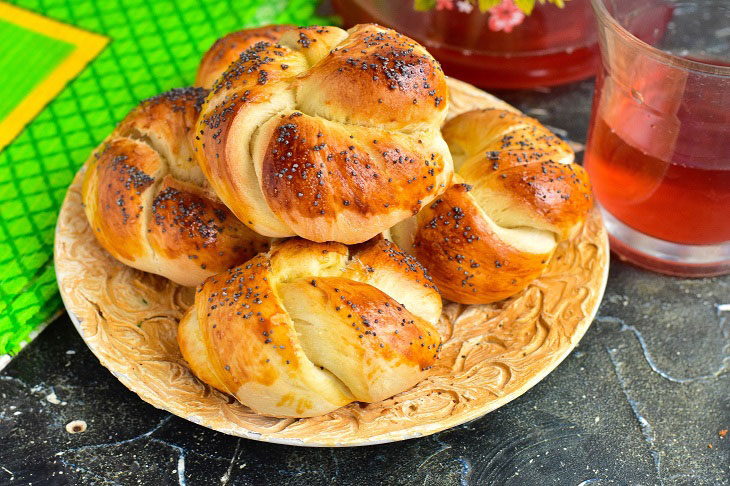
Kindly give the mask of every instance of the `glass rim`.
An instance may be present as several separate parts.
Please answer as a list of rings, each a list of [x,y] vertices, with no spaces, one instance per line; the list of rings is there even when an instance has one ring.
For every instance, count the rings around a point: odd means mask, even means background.
[[[606,0],[591,0],[591,2],[597,21],[613,30],[626,41],[645,51],[650,55],[671,66],[701,73],[715,75],[730,77],[730,66],[722,66],[705,62],[692,60],[675,55],[657,48],[643,41],[634,35],[619,23],[617,19],[607,10],[605,3]]]

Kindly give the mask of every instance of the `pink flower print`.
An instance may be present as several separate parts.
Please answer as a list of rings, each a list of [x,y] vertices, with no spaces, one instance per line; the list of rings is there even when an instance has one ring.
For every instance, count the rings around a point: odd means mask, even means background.
[[[469,1],[465,0],[459,0],[456,4],[457,10],[460,12],[467,14],[471,13],[474,7]]]
[[[488,23],[489,28],[493,31],[503,31],[507,33],[511,32],[514,26],[520,25],[523,21],[526,15],[515,5],[513,0],[503,0],[501,3],[489,9],[490,17]]]
[[[453,1],[454,0],[437,0],[436,3],[437,10],[451,10],[454,8]]]

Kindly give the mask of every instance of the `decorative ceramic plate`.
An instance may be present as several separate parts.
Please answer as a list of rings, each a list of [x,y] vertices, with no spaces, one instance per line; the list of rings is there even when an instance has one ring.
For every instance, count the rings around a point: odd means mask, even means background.
[[[592,212],[579,235],[559,246],[543,275],[515,297],[494,304],[466,306],[447,302],[438,326],[445,341],[433,374],[413,388],[387,400],[371,404],[353,403],[321,417],[301,419],[281,419],[259,416],[230,397],[200,382],[190,371],[178,349],[176,339],[178,321],[193,300],[194,289],[181,287],[159,276],[144,273],[119,264],[96,241],[84,215],[81,200],[82,167],[71,186],[59,214],[55,244],[55,262],[59,288],[70,317],[93,353],[122,383],[148,403],[196,423],[228,434],[264,441],[307,446],[351,446],[383,443],[428,435],[478,418],[523,394],[553,370],[569,354],[587,330],[600,303],[608,273],[609,254],[607,236],[597,209]],[[450,117],[470,109],[491,106],[515,110],[507,104],[465,83],[450,79],[451,98]]]

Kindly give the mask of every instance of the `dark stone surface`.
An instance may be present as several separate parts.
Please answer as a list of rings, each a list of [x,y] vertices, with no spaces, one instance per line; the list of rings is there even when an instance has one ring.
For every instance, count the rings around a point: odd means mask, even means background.
[[[719,438],[719,430],[730,428],[730,312],[720,312],[719,304],[730,304],[730,277],[690,280],[660,276],[626,265],[614,258],[606,295],[597,318],[577,349],[547,378],[522,397],[483,418],[430,437],[392,444],[348,449],[310,449],[260,443],[227,436],[193,424],[147,405],[121,385],[90,353],[66,316],[58,319],[0,373],[0,485],[9,484],[335,484],[541,484],[636,484],[703,485],[730,484],[730,437]],[[590,81],[544,92],[500,95],[552,126],[566,128],[569,139],[584,141],[590,107]],[[85,433],[68,434],[66,424],[79,418],[89,424]]]

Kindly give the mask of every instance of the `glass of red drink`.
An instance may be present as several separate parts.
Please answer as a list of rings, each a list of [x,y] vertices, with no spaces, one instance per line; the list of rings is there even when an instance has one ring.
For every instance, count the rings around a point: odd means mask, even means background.
[[[611,248],[621,257],[648,269],[681,276],[708,276],[730,273],[730,2],[726,0],[592,0],[597,22],[602,64],[597,76],[585,162],[611,238]],[[664,21],[649,25],[642,19],[663,17]]]

